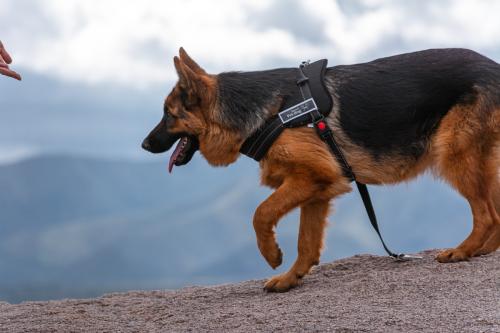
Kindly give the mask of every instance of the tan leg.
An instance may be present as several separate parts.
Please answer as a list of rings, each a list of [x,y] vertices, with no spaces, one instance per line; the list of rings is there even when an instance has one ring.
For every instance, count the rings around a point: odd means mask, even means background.
[[[496,210],[497,213],[500,217],[500,174],[497,183],[497,184],[493,189],[493,200]]]
[[[274,229],[280,218],[312,197],[314,193],[314,185],[303,180],[297,179],[287,179],[280,187],[263,202],[259,206],[256,211],[254,217],[253,224],[256,234],[258,247],[261,253],[268,263],[273,269],[279,266],[282,262],[282,253],[276,241],[275,233]]]
[[[469,236],[458,246],[454,249],[444,251],[435,258],[441,262],[453,262],[465,260],[478,253],[494,232],[495,225],[499,223],[493,196],[498,177],[498,169],[497,160],[494,153],[497,139],[496,114],[487,109],[491,104],[485,103],[487,96],[479,96],[476,105],[463,105],[453,108],[442,121],[433,143],[438,169],[443,177],[461,194],[468,200],[473,213],[473,228]],[[485,118],[486,113],[491,115],[490,119]]]
[[[497,146],[492,157],[492,165],[493,175],[492,179],[495,180],[496,178],[496,183],[492,187],[493,194],[492,195],[493,202],[493,206],[492,210],[496,210],[496,222],[492,228],[491,234],[485,243],[482,247],[475,255],[482,255],[487,254],[500,249],[500,142],[498,142],[500,139],[500,130],[497,129],[500,128],[500,111],[497,111],[496,121],[493,125],[497,130],[498,135],[496,147]],[[496,161],[494,160],[496,156]],[[492,215],[495,213],[493,211]]]
[[[494,224],[488,207],[488,199],[476,199],[470,200],[473,216],[473,230],[469,235],[457,248],[444,251],[439,254],[436,258],[439,262],[454,262],[467,260],[482,248],[483,244],[487,241],[491,233]]]
[[[474,149],[470,148],[468,152],[469,157],[461,161],[449,159],[454,165],[443,172],[446,179],[468,200],[472,210],[473,220],[473,228],[470,234],[457,248],[444,251],[439,254],[436,258],[439,262],[453,262],[465,260],[476,254],[483,254],[491,252],[491,247],[498,247],[496,243],[498,236],[495,236],[500,222],[495,207],[493,196],[493,191],[497,182],[491,182],[494,177],[494,168],[492,164],[494,160],[488,158],[487,150],[481,154],[479,146]],[[494,236],[487,248],[482,249],[492,235]]]
[[[473,227],[472,231],[469,235],[457,248],[444,251],[439,254],[436,258],[439,262],[453,262],[467,260],[473,255],[484,254],[491,252],[493,247],[497,248],[498,235],[496,236],[500,222],[493,200],[493,187],[497,184],[491,182],[491,176],[485,170],[480,168],[479,164],[470,166],[470,170],[464,162],[461,169],[461,175],[455,175],[458,177],[451,177],[451,173],[448,173],[448,179],[469,202],[472,210],[473,220]],[[487,249],[482,247],[488,243]],[[491,243],[488,239],[493,236]]]
[[[485,255],[495,251],[500,248],[500,224],[496,224],[496,226],[491,230],[493,230],[490,235],[486,242],[483,245],[476,253],[473,254],[476,256]]]
[[[495,216],[493,225],[489,228],[492,229],[488,232],[489,236],[486,241],[478,251],[474,255],[478,256],[487,254],[495,251],[500,248],[500,182],[497,182],[493,189],[493,202],[490,207],[491,215]]]
[[[308,202],[301,207],[301,214],[298,247],[298,256],[294,264],[288,272],[269,279],[265,286],[266,291],[274,291],[281,292],[286,291],[298,285],[304,275],[308,273],[313,265],[318,265],[323,244],[324,232],[326,225],[326,220],[329,208],[329,200],[322,201]]]

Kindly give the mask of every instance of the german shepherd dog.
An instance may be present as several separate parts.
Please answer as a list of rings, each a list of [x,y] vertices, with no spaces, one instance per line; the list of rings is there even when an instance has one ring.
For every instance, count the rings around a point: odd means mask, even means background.
[[[473,228],[468,237],[457,247],[439,253],[436,258],[440,263],[457,262],[496,251],[500,245],[500,65],[476,52],[464,49],[433,49],[378,59],[367,63],[329,67],[325,75],[326,85],[333,99],[333,108],[327,120],[337,142],[360,183],[369,184],[392,184],[409,180],[429,169],[447,182],[469,201],[473,216]],[[216,75],[208,74],[181,48],[174,61],[179,80],[165,101],[163,118],[142,143],[143,148],[153,153],[166,152],[179,140],[170,160],[169,169],[188,163],[197,149],[212,166],[225,166],[237,160],[242,143],[276,113],[289,93],[290,80],[295,80],[296,67],[250,72],[227,72]],[[337,160],[313,128],[303,126],[284,130],[260,162],[262,183],[276,190],[256,210],[253,220],[259,250],[270,266],[276,269],[282,262],[282,253],[277,243],[274,230],[280,218],[297,207],[301,208],[297,259],[288,272],[271,278],[264,284],[267,291],[286,291],[298,285],[303,277],[319,262],[330,201],[352,189]]]

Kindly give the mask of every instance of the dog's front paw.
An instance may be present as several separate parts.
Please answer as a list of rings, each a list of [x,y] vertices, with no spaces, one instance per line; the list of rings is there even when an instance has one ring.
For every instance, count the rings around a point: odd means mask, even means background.
[[[260,248],[261,253],[269,265],[274,269],[281,265],[283,256],[281,249],[275,243],[271,245],[273,246],[263,246],[259,245],[259,250]]]
[[[294,273],[287,272],[283,274],[275,276],[269,279],[265,284],[264,289],[269,292],[285,292],[297,286],[301,283],[301,279]]]
[[[464,261],[468,260],[471,257],[462,250],[458,248],[454,248],[456,249],[451,249],[440,252],[436,257],[436,260],[440,262],[441,263],[446,263]]]

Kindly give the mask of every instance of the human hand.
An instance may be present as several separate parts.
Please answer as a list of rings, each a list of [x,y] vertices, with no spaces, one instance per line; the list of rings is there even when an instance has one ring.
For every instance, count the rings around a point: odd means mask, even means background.
[[[21,80],[21,76],[17,73],[9,68],[8,64],[12,63],[12,59],[10,56],[4,48],[0,40],[0,74],[1,74],[14,78],[18,80]]]

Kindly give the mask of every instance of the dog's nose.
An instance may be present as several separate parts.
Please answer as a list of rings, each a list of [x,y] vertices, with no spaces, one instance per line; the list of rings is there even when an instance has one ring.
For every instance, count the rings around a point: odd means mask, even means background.
[[[142,143],[142,148],[148,151],[150,151],[151,147],[148,139],[146,137]]]

